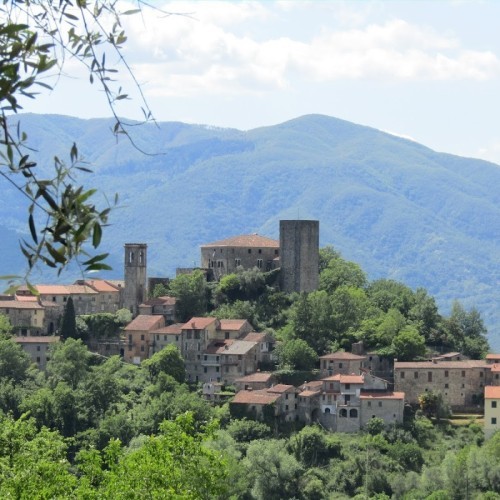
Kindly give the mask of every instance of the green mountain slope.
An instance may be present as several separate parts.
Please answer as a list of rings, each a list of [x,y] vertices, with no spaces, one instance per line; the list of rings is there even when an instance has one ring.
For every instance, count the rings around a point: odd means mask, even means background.
[[[130,241],[148,242],[149,275],[172,275],[176,267],[190,266],[199,262],[199,245],[236,234],[255,232],[272,237],[278,237],[278,221],[283,218],[312,218],[320,220],[321,245],[332,244],[347,258],[358,262],[372,278],[391,277],[414,287],[423,286],[437,297],[443,312],[447,312],[454,297],[480,310],[492,334],[491,343],[500,349],[500,315],[497,310],[500,261],[500,167],[487,162],[438,153],[414,142],[334,118],[318,115],[304,116],[279,125],[251,130],[247,132],[178,123],[161,123],[157,126],[133,127],[135,144],[152,155],[143,155],[122,138],[117,142],[110,132],[112,122],[108,120],[84,120],[52,115],[22,115],[22,123],[39,154],[41,172],[49,167],[54,153],[66,158],[74,140],[95,171],[87,183],[94,183],[109,195],[119,192],[121,202],[105,235],[116,277],[121,277],[123,243]],[[18,193],[6,192],[1,201],[2,225],[10,231],[26,231],[24,215]],[[0,274],[12,273],[11,265],[18,251],[17,242],[9,239],[2,244],[4,254],[12,256],[0,262]]]

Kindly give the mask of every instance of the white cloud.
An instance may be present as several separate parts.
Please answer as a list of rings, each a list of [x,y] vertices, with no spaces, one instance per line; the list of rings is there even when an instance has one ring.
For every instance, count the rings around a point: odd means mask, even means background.
[[[437,32],[430,28],[395,19],[354,29],[342,29],[324,26],[313,36],[306,37],[300,28],[300,10],[295,3],[294,19],[288,23],[294,28],[286,37],[273,34],[273,6],[281,8],[281,15],[287,15],[286,4],[251,2],[173,2],[165,5],[164,9],[170,12],[192,13],[188,16],[159,17],[154,11],[144,11],[143,18],[137,17],[126,26],[129,37],[127,55],[139,80],[146,83],[145,91],[154,95],[185,95],[202,92],[207,94],[254,92],[282,89],[293,85],[295,81],[331,82],[343,79],[362,79],[395,81],[422,80],[487,80],[498,76],[500,72],[499,56],[490,51],[467,50],[453,34]],[[246,23],[250,20],[261,29],[252,31]],[[306,2],[305,7],[314,8],[314,4]],[[134,60],[134,54],[140,54],[140,61]],[[318,20],[321,27],[321,15]]]

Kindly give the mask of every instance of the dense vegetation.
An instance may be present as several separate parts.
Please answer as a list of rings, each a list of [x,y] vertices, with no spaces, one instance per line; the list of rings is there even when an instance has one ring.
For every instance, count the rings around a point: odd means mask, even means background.
[[[500,491],[500,435],[483,444],[482,428],[474,423],[455,428],[446,418],[450,415],[438,394],[426,393],[416,414],[408,409],[404,425],[385,428],[382,420],[374,418],[359,435],[332,434],[319,427],[284,422],[269,416],[263,423],[240,419],[230,415],[228,404],[213,407],[199,395],[199,387],[186,385],[183,359],[175,346],[168,346],[138,366],[127,364],[117,357],[104,358],[88,351],[81,339],[114,337],[130,318],[128,311],[75,317],[70,303],[60,325],[65,341],[53,346],[45,373],[32,368],[28,355],[9,338],[11,328],[7,318],[0,316],[0,498],[182,498],[259,499],[387,498],[424,499],[499,498]],[[457,301],[449,318],[440,315],[434,300],[424,289],[413,290],[394,280],[369,281],[359,265],[345,260],[328,246],[320,251],[320,290],[307,294],[284,295],[273,287],[278,274],[247,270],[223,277],[219,283],[206,284],[200,272],[175,278],[168,287],[159,284],[152,294],[175,293],[184,319],[194,314],[209,314],[224,318],[247,318],[257,327],[277,336],[281,341],[277,350],[280,368],[288,374],[316,368],[319,355],[362,340],[368,348],[402,359],[416,359],[431,350],[460,350],[471,356],[483,356],[488,348],[482,319],[475,309],[465,310]]]
[[[486,162],[437,153],[418,144],[377,131],[325,116],[306,116],[280,125],[244,132],[176,123],[161,123],[159,128],[146,126],[134,128],[134,140],[144,151],[164,153],[147,158],[124,141],[118,143],[108,131],[113,126],[109,120],[80,120],[66,117],[25,115],[21,119],[39,159],[39,170],[45,176],[55,154],[62,158],[68,156],[64,144],[72,144],[77,136],[79,151],[95,171],[95,177],[87,180],[108,193],[119,192],[123,210],[113,211],[101,245],[109,253],[114,272],[103,276],[122,278],[124,241],[142,241],[148,244],[149,276],[173,276],[175,267],[199,265],[199,245],[226,237],[254,232],[273,237],[278,236],[278,220],[298,217],[320,220],[321,245],[333,244],[349,259],[360,263],[371,279],[385,277],[406,283],[413,288],[424,287],[434,296],[443,312],[450,313],[453,299],[459,299],[467,309],[474,306],[480,310],[492,336],[492,345],[500,347],[497,287],[499,263],[500,218],[497,187],[500,183],[500,169]],[[5,242],[0,274],[13,274],[20,269],[12,254],[18,254],[17,234],[25,231],[25,217],[17,193],[5,188],[0,199],[0,210],[9,216],[2,219],[0,238]],[[144,224],[146,214],[152,214],[151,224]],[[168,222],[163,221],[160,214],[168,214]]]

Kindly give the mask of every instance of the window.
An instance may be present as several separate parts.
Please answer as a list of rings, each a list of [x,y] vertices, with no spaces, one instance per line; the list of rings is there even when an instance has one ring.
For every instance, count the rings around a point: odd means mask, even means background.
[[[287,405],[285,405],[285,410],[287,410],[288,412],[289,406]]]
[[[350,384],[348,383],[345,384],[345,389],[348,390],[350,389]]]
[[[462,383],[461,388],[465,388],[465,384],[463,384]]]
[[[483,376],[483,372],[480,372],[479,375],[481,379]]]
[[[414,372],[414,378],[417,379],[418,379],[418,372]]]
[[[290,395],[286,394],[285,395],[285,399],[288,399],[288,396]]]
[[[368,401],[367,403],[367,407],[369,407],[370,409],[371,405],[371,401]]]
[[[132,334],[129,334],[128,339],[129,339],[129,343],[132,343]]]
[[[216,372],[219,372],[219,368],[218,365],[216,368]]]
[[[143,344],[141,347],[141,352],[145,352],[143,351],[145,350]]]
[[[444,387],[446,388],[444,389],[448,389],[449,388],[449,384],[446,383]]]
[[[225,332],[225,339],[229,339],[230,337],[230,332]]]
[[[36,359],[38,364],[39,362],[40,364],[40,357],[38,357]]]
[[[466,373],[464,369],[461,373],[462,377],[465,377],[465,373]]]
[[[356,418],[358,417],[358,413],[357,409],[350,409],[349,413],[349,417],[352,418]]]
[[[235,260],[235,267],[241,266],[241,259],[237,258]]]
[[[275,249],[274,252],[275,255],[278,255],[279,253],[278,249]]]
[[[207,361],[208,357],[207,355],[204,355],[204,361]]]
[[[261,248],[260,250],[259,248],[258,253],[261,254],[262,252]]]
[[[40,351],[41,350],[39,345],[38,347],[37,345],[37,351]]]
[[[405,378],[405,372],[400,372],[400,378],[403,379]]]
[[[492,425],[496,425],[497,421],[496,417],[492,417],[491,419],[491,423]]]
[[[382,401],[379,401],[378,404],[379,407],[382,407]]]
[[[262,269],[263,265],[263,260],[261,259],[257,259],[257,268]]]
[[[491,407],[493,408],[497,408],[497,401],[492,401],[491,403]]]
[[[145,339],[145,335],[143,334],[141,334],[141,341],[144,341]]]
[[[252,252],[252,250],[250,249],[248,249],[248,254],[251,254]]]
[[[207,367],[204,367],[204,373],[207,373]]]
[[[432,372],[428,372],[428,382],[432,382]]]
[[[444,375],[447,379],[449,376],[449,371],[447,370],[445,370]]]

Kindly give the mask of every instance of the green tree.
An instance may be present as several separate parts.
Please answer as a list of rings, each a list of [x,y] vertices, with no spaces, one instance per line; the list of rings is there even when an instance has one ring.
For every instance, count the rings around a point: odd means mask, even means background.
[[[24,352],[21,347],[8,337],[0,335],[0,380],[5,379],[10,379],[15,382],[19,382],[26,379],[31,362],[29,355]]]
[[[98,477],[98,492],[101,497],[118,499],[146,497],[155,498],[175,498],[193,500],[225,497],[227,469],[223,454],[210,449],[204,444],[214,431],[210,428],[203,431],[195,430],[193,415],[189,413],[178,418],[175,422],[165,421],[161,426],[159,435],[146,438],[143,445],[138,449],[125,453],[112,443],[104,453],[107,463],[101,458],[96,460],[96,456],[88,453],[80,456],[79,469],[84,473],[83,481],[90,485],[95,484],[94,476],[100,464],[109,468],[109,473]]]
[[[156,381],[160,373],[164,373],[173,377],[177,382],[182,383],[186,380],[185,364],[178,348],[174,345],[168,345],[148,359],[143,361],[142,365],[149,371],[152,380]]]
[[[424,356],[426,351],[425,340],[423,336],[419,334],[415,327],[407,326],[396,335],[392,341],[391,348],[393,356],[401,361],[411,361]]]
[[[11,334],[12,330],[12,326],[11,326],[9,318],[3,314],[0,314],[0,338],[5,336],[9,336]]]
[[[259,439],[265,439],[270,438],[272,433],[270,427],[264,423],[246,419],[235,419],[227,426],[226,430],[235,441],[246,443]]]
[[[68,339],[63,343],[56,344],[51,353],[51,357],[47,364],[47,373],[55,385],[60,381],[66,382],[72,389],[76,388],[79,382],[86,378],[90,371],[90,364],[91,354],[84,345],[81,340]]]
[[[312,370],[318,364],[318,356],[314,350],[309,346],[307,342],[301,339],[290,339],[290,340],[283,342],[277,347],[276,351],[280,365],[283,367],[290,367],[297,370]]]
[[[173,279],[170,286],[172,295],[177,298],[176,306],[178,315],[181,321],[188,321],[191,317],[204,315],[207,311],[207,287],[204,275],[200,270],[196,270],[191,274],[182,274]]]
[[[169,295],[170,291],[169,287],[161,283],[157,283],[150,294],[151,298],[156,298],[160,297],[167,296]]]
[[[119,325],[121,327],[125,326],[131,322],[132,320],[132,314],[127,308],[123,308],[116,311],[115,316],[116,321]]]
[[[329,262],[327,267],[321,272],[319,282],[319,289],[327,291],[330,295],[332,293],[341,286],[360,288],[364,287],[367,283],[366,276],[359,265],[353,262],[347,261],[341,258],[332,258]]]
[[[396,281],[387,279],[380,279],[375,281],[374,281],[368,286],[367,291],[369,297],[376,306],[385,312],[389,311],[389,309],[397,309],[406,317],[408,317],[410,311],[414,305],[415,299],[413,291],[405,285]]]
[[[75,339],[77,337],[76,318],[74,305],[72,297],[69,297],[66,303],[62,319],[61,328],[61,335],[64,339],[71,338]]]
[[[3,2],[1,9],[3,22],[0,31],[0,45],[2,49],[2,63],[0,67],[0,126],[3,138],[0,153],[0,174],[7,181],[6,186],[12,186],[23,193],[27,201],[28,223],[31,240],[21,240],[21,248],[30,270],[39,262],[56,269],[59,273],[74,259],[79,260],[84,270],[110,269],[103,262],[108,254],[91,255],[85,244],[88,238],[95,251],[101,243],[102,228],[107,222],[111,207],[97,208],[94,189],[85,189],[75,181],[78,171],[90,171],[82,163],[75,143],[69,151],[69,163],[56,156],[51,176],[40,173],[26,134],[15,124],[12,115],[22,110],[22,101],[28,98],[35,98],[39,90],[51,89],[50,82],[57,82],[58,77],[64,74],[64,64],[69,59],[80,62],[88,70],[91,83],[98,82],[105,94],[116,121],[113,132],[127,134],[126,127],[115,111],[115,104],[127,96],[112,76],[119,66],[130,74],[130,69],[122,56],[122,47],[126,39],[120,21],[120,16],[114,1],[106,0],[95,5],[91,2],[83,2],[32,0],[19,0],[15,2]],[[116,23],[103,22],[108,15],[115,19]],[[144,102],[145,116],[148,120],[151,116]],[[106,51],[111,51],[115,57],[106,59]],[[112,68],[105,64],[114,58]]]

